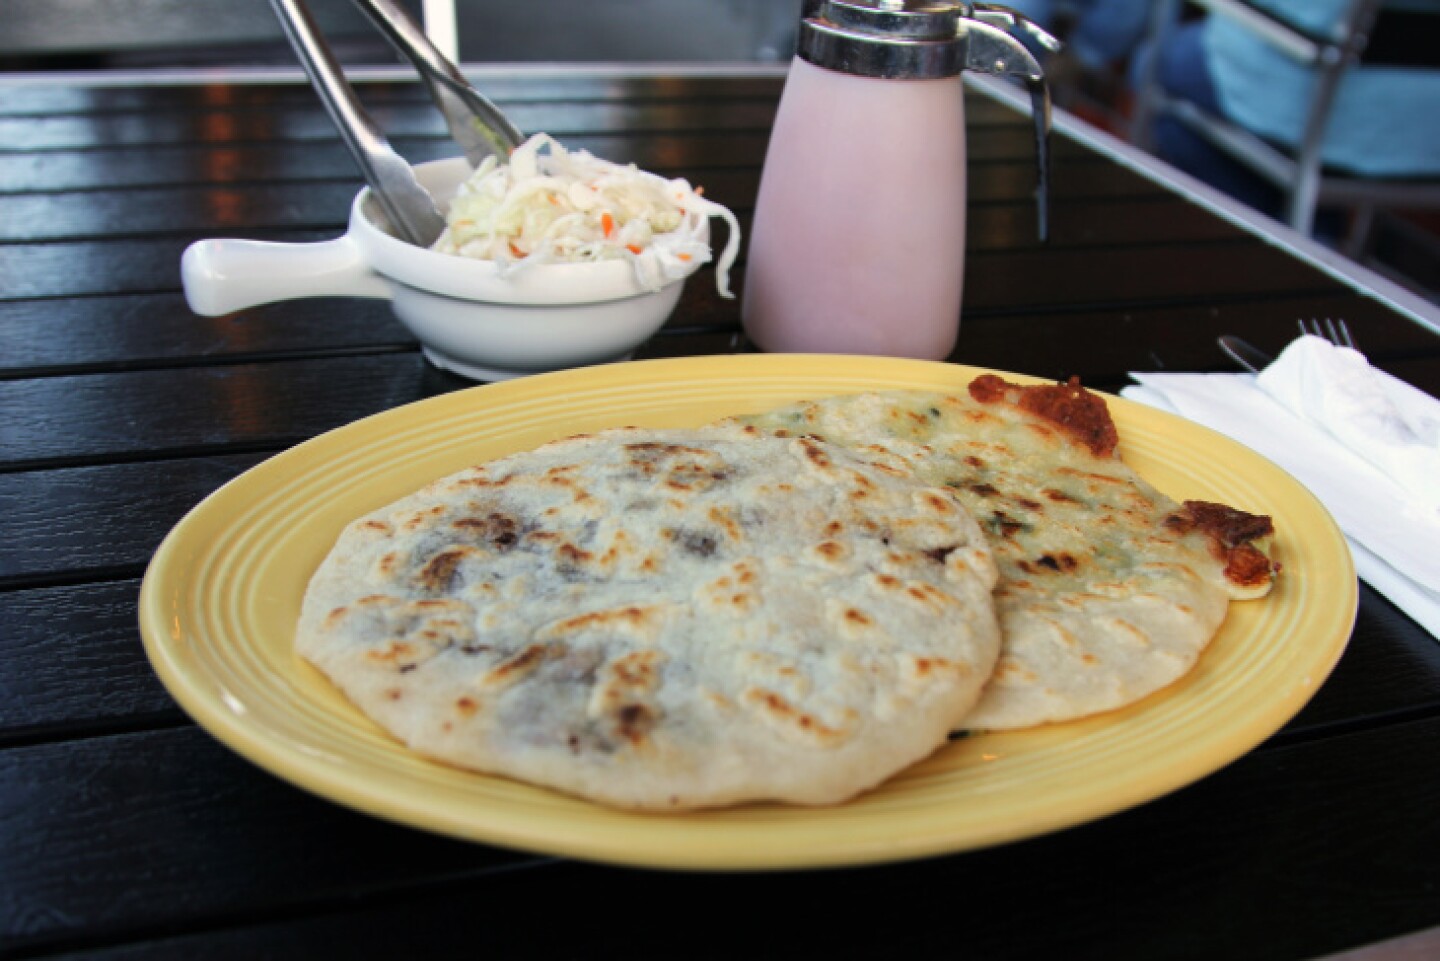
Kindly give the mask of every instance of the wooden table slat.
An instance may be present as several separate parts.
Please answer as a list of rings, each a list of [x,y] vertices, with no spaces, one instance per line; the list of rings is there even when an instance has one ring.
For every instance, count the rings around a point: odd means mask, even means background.
[[[471,877],[542,860],[532,855],[441,839],[339,809],[257,770],[194,727],[185,727],[10,749],[0,753],[0,782],[8,785],[0,812],[0,862],[8,867],[0,878],[0,928],[9,947],[35,947],[101,930],[123,938],[125,931],[151,932],[198,917],[244,917],[265,906],[291,911],[308,904],[322,908],[366,893],[444,878]]]
[[[247,364],[122,373],[98,377],[62,377],[0,383],[0,445],[7,447],[12,465],[23,461],[50,462],[134,455],[172,456],[240,445],[278,449],[353,420],[415,399],[424,387],[427,365],[418,353],[311,359],[272,364]],[[65,419],[13,415],[11,411],[63,410]]]
[[[1375,362],[1395,372],[1391,362],[1415,358],[1412,375],[1423,381],[1437,346],[1434,336],[1370,298],[1338,289],[1319,296],[1200,300],[1194,303],[1063,311],[1015,316],[1003,311],[967,310],[954,359],[974,365],[1062,379],[1080,371],[1078,359],[1085,356],[1084,371],[1097,384],[1118,382],[1130,370],[1218,370],[1232,367],[1217,348],[1212,328],[1242,334],[1272,355],[1294,336],[1298,317],[1346,317]],[[215,319],[192,315],[178,292],[0,303],[0,377],[47,371],[76,374],[140,367],[167,367],[289,358],[308,355],[414,350],[417,345],[382,300],[324,298],[265,306]],[[644,348],[651,356],[706,349],[695,337],[707,329],[726,339],[739,328],[739,304],[714,298],[707,277],[688,284],[667,329],[698,332],[663,337]]]
[[[312,88],[299,77],[293,82],[262,83],[236,86],[220,83],[126,86],[76,86],[72,84],[29,84],[10,88],[0,106],[0,116],[39,117],[67,114],[89,115],[97,113],[212,110],[223,108],[263,111],[315,105],[316,96]],[[517,103],[630,102],[717,100],[728,101],[754,99],[772,103],[782,82],[771,77],[667,77],[527,76],[512,78],[489,76],[471,81],[503,109]],[[423,86],[412,80],[357,80],[354,85],[366,104],[425,105],[431,102]],[[1006,112],[999,104],[987,108],[996,113]]]
[[[182,458],[164,462],[81,467],[46,471],[0,474],[0,530],[7,548],[0,556],[0,586],[11,587],[48,582],[92,580],[99,577],[138,576],[166,533],[186,512],[211,492],[264,458],[268,453],[246,453],[203,458]]]
[[[141,648],[136,615],[140,579],[131,578],[105,583],[87,583],[28,590],[0,590],[0,619],[7,627],[0,635],[0,746],[46,739],[64,739],[113,725],[128,727],[161,719],[177,722],[184,717],[155,674]],[[153,538],[138,538],[138,544],[152,543]]]
[[[122,86],[90,86],[30,84],[8,87],[0,106],[0,116],[33,120],[60,115],[94,116],[133,113],[225,111],[275,113],[315,107],[318,101],[312,88],[298,77],[294,82],[231,85],[226,83]],[[594,75],[573,77],[518,76],[513,79],[490,76],[472,81],[488,98],[507,111],[520,104],[531,105],[688,103],[692,109],[703,108],[705,100],[732,103],[753,102],[773,106],[784,83],[773,77],[600,77]],[[435,110],[427,93],[418,82],[359,80],[354,83],[358,96],[370,109],[411,107]],[[966,94],[966,121],[977,126],[1013,123],[1018,113],[1011,107],[973,89]]]
[[[0,196],[0,244],[140,238],[181,233],[191,237],[307,229],[343,232],[358,184],[349,180],[331,183],[283,183],[254,185],[133,187],[61,195],[36,194]],[[1089,244],[1183,242],[1196,239],[1234,239],[1237,229],[1186,202],[1160,195],[1143,196],[1130,204],[1116,204],[1114,198],[1076,199],[1060,194],[1053,204],[1049,247],[1059,249]],[[976,203],[968,212],[969,249],[978,252],[1037,244],[1035,206],[1029,196]],[[706,188],[706,196],[723,203],[742,218],[742,230],[747,237],[756,194],[755,171],[721,169],[704,171],[691,178]]]

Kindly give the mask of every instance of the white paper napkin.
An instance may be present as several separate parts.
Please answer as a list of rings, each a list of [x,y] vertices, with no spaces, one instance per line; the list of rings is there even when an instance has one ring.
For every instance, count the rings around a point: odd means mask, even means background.
[[[1308,335],[1293,342],[1263,374],[1130,374],[1140,385],[1124,388],[1122,396],[1174,412],[1225,434],[1266,456],[1306,485],[1325,505],[1349,539],[1359,576],[1440,639],[1440,401],[1370,366],[1361,354]]]

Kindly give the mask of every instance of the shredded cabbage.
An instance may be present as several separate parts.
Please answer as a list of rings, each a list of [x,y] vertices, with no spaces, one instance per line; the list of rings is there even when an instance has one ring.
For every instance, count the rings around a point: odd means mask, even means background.
[[[497,262],[504,275],[536,264],[585,262],[624,258],[632,262],[638,283],[654,291],[711,259],[711,247],[696,235],[708,217],[722,217],[729,227],[727,243],[715,269],[719,294],[730,298],[729,272],[738,252],[740,230],[735,217],[726,207],[703,198],[685,179],[668,180],[630,165],[623,166],[597,158],[583,150],[567,150],[547,134],[536,134],[511,153],[507,164],[488,156],[460,187],[447,212],[447,228],[432,247],[435,251]]]

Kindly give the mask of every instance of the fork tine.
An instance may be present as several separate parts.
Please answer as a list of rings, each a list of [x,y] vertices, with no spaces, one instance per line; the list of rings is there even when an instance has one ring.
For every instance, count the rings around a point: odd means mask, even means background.
[[[1358,350],[1358,347],[1352,336],[1347,324],[1343,319],[1337,321],[1339,337],[1337,343],[1354,350]]]
[[[1326,317],[1323,322],[1317,318],[1303,319],[1298,319],[1298,325],[1302,335],[1309,335],[1319,337],[1328,341],[1333,344],[1356,350],[1359,349],[1346,323],[1343,319],[1336,320]]]

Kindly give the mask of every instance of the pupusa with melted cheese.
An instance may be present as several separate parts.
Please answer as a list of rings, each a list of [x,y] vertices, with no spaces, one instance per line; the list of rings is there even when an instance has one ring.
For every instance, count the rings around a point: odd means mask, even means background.
[[[766,799],[812,804],[841,802],[934,751],[975,704],[998,656],[1000,640],[991,594],[996,574],[987,540],[952,489],[919,481],[910,470],[805,438],[772,437],[757,428],[728,425],[685,431],[616,430],[562,440],[453,475],[351,524],[311,580],[297,634],[297,648],[381,726],[418,752],[456,765],[514,777],[631,809],[678,810]]]
[[[992,543],[1000,578],[994,595],[1004,643],[996,671],[979,704],[961,726],[973,730],[1015,729],[1084,716],[1130,704],[1178,679],[1191,669],[1223,621],[1230,600],[1264,596],[1276,570],[1259,547],[1274,533],[1269,520],[1218,504],[1175,502],[1138,477],[1120,458],[1118,435],[1104,400],[1075,383],[1022,386],[986,374],[974,380],[963,394],[905,391],[821,398],[739,420],[785,436],[811,436],[909,471],[926,483],[952,490],[978,520]]]

